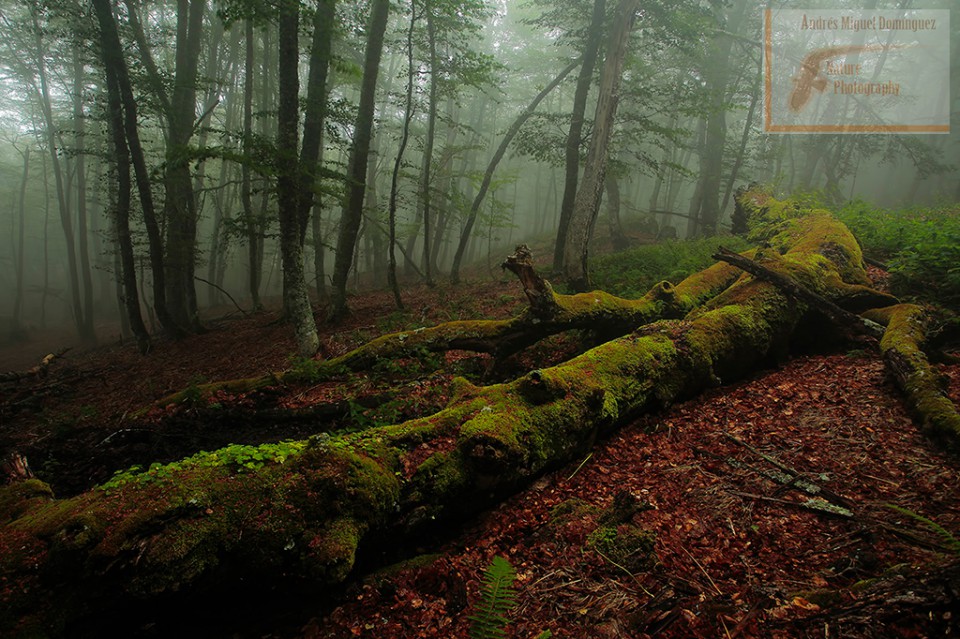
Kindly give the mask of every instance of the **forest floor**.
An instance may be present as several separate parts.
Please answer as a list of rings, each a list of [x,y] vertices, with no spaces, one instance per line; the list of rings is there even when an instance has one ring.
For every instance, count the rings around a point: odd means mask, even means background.
[[[411,550],[419,558],[355,578],[333,604],[299,602],[274,621],[262,610],[254,623],[222,635],[241,637],[369,637],[374,638],[467,637],[484,571],[496,555],[506,557],[516,570],[516,604],[505,636],[532,639],[549,629],[555,637],[956,637],[960,600],[960,463],[924,437],[908,416],[874,349],[845,352],[798,355],[783,365],[632,422],[596,447],[586,458],[555,471],[450,534],[436,546]],[[307,436],[321,423],[358,427],[381,418],[402,419],[412,415],[379,398],[394,371],[347,388],[329,384],[296,388],[204,406],[154,410],[137,419],[130,416],[165,395],[202,382],[256,375],[291,365],[292,337],[273,310],[245,316],[238,313],[207,317],[208,332],[177,342],[159,341],[145,358],[130,344],[71,350],[50,364],[46,378],[24,380],[0,398],[0,454],[24,454],[35,472],[63,496],[83,490],[132,464],[171,460],[231,443],[257,443]],[[335,328],[321,323],[323,355],[337,355],[383,332],[459,318],[511,316],[523,305],[519,284],[506,280],[448,288],[406,291],[407,312],[397,312],[387,291],[351,298],[352,316]],[[615,499],[635,504],[620,530],[634,526],[654,534],[650,560],[601,552],[596,532]],[[24,370],[61,345],[41,336],[0,353],[0,370]],[[403,392],[424,411],[443,403],[448,375],[432,373],[408,383]],[[555,340],[509,364],[517,370],[563,356],[567,343]],[[484,359],[451,354],[440,364],[484,374]],[[954,401],[960,403],[960,366],[939,365]],[[243,420],[245,402],[267,418]],[[141,636],[157,636],[146,622]]]

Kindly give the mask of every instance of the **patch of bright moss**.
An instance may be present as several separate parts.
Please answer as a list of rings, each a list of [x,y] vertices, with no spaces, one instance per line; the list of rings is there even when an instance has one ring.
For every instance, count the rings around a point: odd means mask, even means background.
[[[656,537],[654,533],[639,528],[630,524],[622,524],[618,526],[608,525],[598,527],[587,537],[587,547],[596,551],[607,559],[631,573],[635,573],[648,568],[653,564],[654,560],[653,550]]]

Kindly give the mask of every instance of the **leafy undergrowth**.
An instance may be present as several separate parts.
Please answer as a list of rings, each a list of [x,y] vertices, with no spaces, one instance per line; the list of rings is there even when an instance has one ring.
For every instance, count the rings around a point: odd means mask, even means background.
[[[960,310],[960,216],[957,205],[927,208],[913,207],[896,210],[878,209],[863,201],[857,200],[846,204],[836,212],[838,218],[854,232],[863,244],[869,256],[887,263],[891,276],[891,284],[894,294],[912,297],[919,293],[921,297]]]
[[[613,294],[628,297],[634,297],[642,295],[663,278],[676,284],[688,275],[712,265],[715,261],[712,257],[720,246],[737,251],[746,250],[747,244],[742,238],[727,235],[684,241],[671,241],[641,246],[616,253],[599,256],[591,260],[591,277],[595,286]]]

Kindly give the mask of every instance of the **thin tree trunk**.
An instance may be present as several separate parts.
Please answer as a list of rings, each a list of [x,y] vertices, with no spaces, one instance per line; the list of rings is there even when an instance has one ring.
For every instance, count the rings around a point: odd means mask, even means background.
[[[279,96],[277,144],[278,154],[277,195],[283,280],[283,299],[286,318],[293,326],[299,354],[304,358],[316,354],[319,344],[316,326],[308,294],[304,271],[303,248],[299,190],[300,184],[297,153],[298,145],[299,94],[298,63],[299,53],[298,40],[300,7],[297,0],[281,0],[278,25],[278,80]]]
[[[246,231],[248,252],[248,284],[253,310],[262,309],[259,293],[261,271],[259,257],[262,251],[262,238],[259,234],[254,214],[251,197],[252,187],[251,179],[252,145],[252,119],[254,83],[254,35],[253,20],[248,18],[245,22],[245,49],[243,107],[243,129],[240,197]]]
[[[77,234],[79,258],[79,266],[83,295],[83,310],[81,334],[86,341],[96,342],[94,326],[94,294],[89,252],[88,223],[85,150],[85,119],[83,114],[84,66],[78,47],[74,46],[74,117],[75,135],[77,207]]]
[[[153,198],[151,181],[139,135],[137,102],[134,96],[115,21],[109,2],[103,4],[107,11],[102,14],[102,8],[98,10],[105,67],[113,70],[116,76],[123,110],[123,124],[134,173],[148,239],[152,277],[154,311],[161,326],[169,336],[178,337],[183,335],[183,330],[173,320],[168,310],[166,300],[162,235],[157,219]],[[131,19],[136,13],[130,13]]]
[[[603,67],[594,121],[594,128],[586,161],[583,178],[578,189],[564,251],[564,277],[573,290],[586,290],[589,286],[587,263],[588,250],[602,195],[608,158],[608,149],[617,110],[623,63],[626,55],[635,14],[641,0],[620,0],[614,16],[615,21]]]
[[[33,7],[32,16],[36,50],[35,54],[36,68],[40,83],[40,105],[44,120],[46,141],[54,175],[60,218],[66,246],[69,285],[71,305],[75,326],[81,338],[86,339],[83,320],[83,309],[81,299],[74,231],[72,221],[72,215],[67,205],[64,181],[57,145],[56,125],[53,118],[52,107],[41,28],[37,13],[39,8]]]
[[[15,269],[16,285],[15,296],[12,313],[12,320],[14,331],[20,330],[21,325],[21,318],[24,294],[24,263],[25,241],[25,197],[29,174],[30,160],[30,146],[27,146],[23,152],[23,166],[18,205],[18,224],[16,265]]]
[[[420,189],[419,189],[424,229],[423,254],[423,268],[427,285],[434,286],[431,255],[432,241],[432,210],[431,177],[436,125],[439,95],[438,62],[432,0],[424,0],[424,7],[428,41],[430,70],[430,82],[427,133],[424,147]]]
[[[615,251],[620,251],[625,249],[629,246],[629,242],[623,230],[620,214],[621,204],[621,198],[619,185],[616,178],[608,174],[605,181],[606,200],[608,215],[608,226],[612,245]]]
[[[473,200],[467,219],[461,232],[460,238],[451,269],[451,282],[455,284],[459,283],[459,272],[464,256],[480,207],[492,181],[493,174],[504,155],[510,143],[525,122],[532,116],[540,102],[568,76],[583,61],[579,58],[570,63],[542,90],[538,93],[524,111],[519,115],[505,134],[488,165],[478,192]]]
[[[753,86],[751,94],[751,99],[745,119],[744,127],[735,161],[727,181],[722,204],[720,209],[721,213],[727,209],[734,185],[739,175],[739,171],[745,161],[746,155],[746,147],[749,140],[751,129],[756,108],[759,102],[760,90],[760,84],[762,77],[761,72],[758,70]],[[760,65],[762,66],[762,57]]]
[[[150,338],[141,314],[137,286],[136,268],[129,224],[129,216],[131,205],[130,156],[126,135],[120,83],[116,67],[118,51],[110,45],[115,44],[109,34],[115,33],[115,25],[109,0],[92,0],[101,31],[101,53],[106,74],[107,93],[116,181],[116,207],[113,216],[120,270],[117,274],[118,281],[122,283],[122,295],[126,321],[136,340],[141,353],[147,353]]]
[[[403,155],[409,139],[409,130],[413,112],[413,81],[414,77],[413,58],[413,35],[417,17],[415,4],[411,8],[410,24],[407,33],[407,58],[408,70],[403,125],[399,146],[392,173],[388,209],[389,241],[388,283],[393,293],[397,309],[404,309],[397,280],[395,251],[394,242],[396,234],[396,220],[398,181]]]
[[[564,252],[569,225],[573,210],[578,184],[580,165],[580,152],[583,142],[583,129],[587,100],[592,82],[600,44],[603,35],[606,7],[605,0],[594,0],[592,17],[576,87],[570,125],[565,146],[565,174],[564,191],[560,209],[553,263],[553,270],[557,273],[563,272]]]
[[[322,153],[323,129],[327,106],[327,81],[335,21],[335,0],[319,0],[312,27],[313,32],[305,109],[302,147],[300,157],[300,193],[299,212],[301,232],[301,244],[304,240],[310,213],[314,206],[316,184],[318,177],[317,173]]]
[[[389,15],[390,0],[372,0],[359,107],[354,134],[354,139],[347,174],[347,197],[342,213],[332,279],[331,320],[338,321],[347,312],[346,289],[347,281],[354,255],[356,243],[362,218],[365,189],[365,178],[372,131],[377,80],[383,47],[383,39]]]

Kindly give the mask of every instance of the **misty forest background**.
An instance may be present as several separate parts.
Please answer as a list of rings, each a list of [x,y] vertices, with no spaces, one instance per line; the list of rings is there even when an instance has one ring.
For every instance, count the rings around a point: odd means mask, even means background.
[[[955,297],[960,284],[956,215],[916,214],[916,206],[936,207],[960,200],[958,101],[960,97],[960,64],[955,53],[949,80],[954,125],[950,135],[766,135],[761,132],[761,14],[766,4],[743,0],[410,0],[319,0],[307,2],[80,0],[2,0],[0,9],[0,340],[13,341],[36,329],[68,325],[87,343],[123,332],[146,350],[152,334],[181,335],[202,330],[201,309],[235,303],[249,310],[280,296],[303,355],[317,351],[314,305],[333,321],[349,311],[348,292],[361,287],[391,287],[400,306],[405,286],[485,275],[514,243],[529,242],[556,282],[576,290],[590,286],[587,257],[591,238],[618,249],[640,242],[700,237],[729,232],[734,189],[751,180],[785,193],[802,193],[841,211],[855,230],[886,246],[903,272],[923,264],[925,253],[940,261],[934,283]],[[910,9],[912,0],[808,1],[807,8]],[[924,8],[952,9],[951,0],[924,2]],[[952,20],[952,43],[955,50],[960,19]]]

